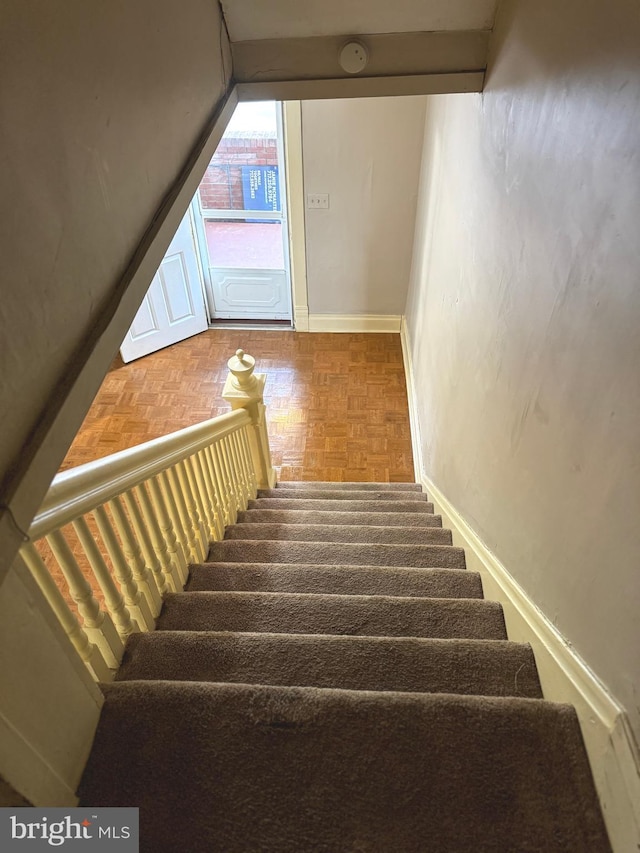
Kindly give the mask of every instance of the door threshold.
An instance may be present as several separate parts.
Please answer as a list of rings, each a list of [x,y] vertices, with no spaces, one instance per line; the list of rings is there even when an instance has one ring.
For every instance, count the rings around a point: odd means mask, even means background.
[[[209,322],[209,330],[231,329],[236,330],[266,330],[293,331],[294,327],[291,321],[249,321],[227,320],[215,320]]]

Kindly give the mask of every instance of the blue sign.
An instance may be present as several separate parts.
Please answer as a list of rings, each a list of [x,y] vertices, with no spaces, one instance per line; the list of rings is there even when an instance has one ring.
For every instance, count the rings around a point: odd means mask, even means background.
[[[248,166],[241,166],[242,172],[243,202],[245,210],[267,211],[280,212],[280,191],[277,165],[264,165]],[[263,220],[247,220],[251,221],[265,221]]]

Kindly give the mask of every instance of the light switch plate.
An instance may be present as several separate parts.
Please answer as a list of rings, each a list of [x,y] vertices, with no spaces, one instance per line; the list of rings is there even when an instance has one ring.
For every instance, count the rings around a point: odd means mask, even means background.
[[[325,193],[323,194],[307,194],[307,209],[329,209],[329,194]]]

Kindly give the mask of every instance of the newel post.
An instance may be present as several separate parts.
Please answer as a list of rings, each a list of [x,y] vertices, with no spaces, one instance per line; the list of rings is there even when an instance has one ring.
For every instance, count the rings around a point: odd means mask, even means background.
[[[244,408],[251,417],[251,424],[248,429],[250,447],[258,488],[266,489],[275,487],[276,473],[272,465],[265,413],[266,408],[263,401],[266,374],[254,374],[255,359],[239,348],[228,362],[229,372],[224,388],[222,396],[231,406],[233,410]]]

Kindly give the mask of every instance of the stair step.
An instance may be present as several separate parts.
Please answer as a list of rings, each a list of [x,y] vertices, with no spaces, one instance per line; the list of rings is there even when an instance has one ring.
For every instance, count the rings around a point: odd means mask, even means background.
[[[480,575],[474,572],[445,569],[392,568],[373,566],[242,563],[209,563],[192,566],[187,591],[259,591],[328,594],[348,594],[431,597],[438,598],[483,598]]]
[[[268,540],[225,540],[212,543],[207,562],[262,562],[394,566],[420,568],[442,568],[465,569],[464,549],[451,546],[429,545],[357,544],[353,543],[283,542]]]
[[[391,527],[362,525],[319,525],[297,524],[237,523],[228,528],[225,534],[226,540],[268,540],[281,542],[288,541],[382,544],[425,544],[452,545],[451,530],[439,528]]]
[[[530,646],[504,641],[398,638],[321,635],[161,631],[133,634],[128,641],[117,680],[155,679],[159,680],[206,681],[293,686],[310,686],[356,690],[424,692],[542,698],[535,662]]]
[[[426,494],[419,492],[396,490],[374,490],[306,489],[283,489],[278,487],[273,489],[259,489],[257,493],[258,498],[284,498],[292,500],[308,499],[341,500],[375,500],[413,502],[427,502]]]
[[[363,500],[328,500],[308,498],[259,498],[248,501],[248,510],[270,509],[277,510],[302,510],[340,512],[368,512],[392,513],[396,512],[422,514],[433,514],[434,510],[433,504],[427,501]]]
[[[610,851],[574,709],[535,699],[479,697],[160,681],[135,681],[104,685],[105,702],[92,751],[79,791],[82,807],[138,805],[142,820],[142,851],[158,853],[227,851],[273,853],[299,853],[303,851],[446,851],[450,853],[524,851],[603,853]]]
[[[314,481],[282,481],[277,483],[276,490],[298,489],[307,490],[313,489],[326,490],[362,490],[385,491],[405,491],[422,493],[422,488],[420,484],[416,483],[392,483],[358,482]]]
[[[441,516],[428,513],[392,512],[376,512],[314,511],[290,509],[252,509],[238,513],[237,523],[258,523],[295,524],[318,525],[326,524],[335,525],[368,525],[394,527],[442,527],[442,521]]]
[[[413,597],[257,592],[188,592],[167,595],[157,623],[157,630],[172,631],[176,630],[358,635],[363,636],[398,636],[502,640],[507,639],[502,608],[498,603],[481,599],[441,599]]]

